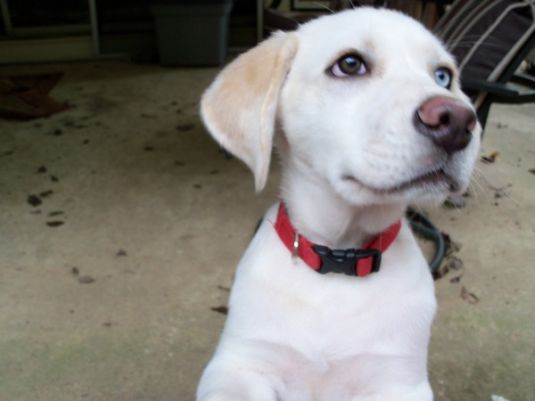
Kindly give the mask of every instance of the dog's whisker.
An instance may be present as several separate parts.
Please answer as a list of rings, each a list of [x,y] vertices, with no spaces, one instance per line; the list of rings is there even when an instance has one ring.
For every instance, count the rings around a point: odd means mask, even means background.
[[[479,182],[476,178],[480,178],[484,181],[488,188],[495,192],[495,194],[499,194],[499,197],[503,198],[507,198],[507,199],[512,201],[517,207],[520,203],[515,197],[511,195],[511,192],[504,191],[512,186],[512,184],[508,184],[504,186],[497,186],[492,183],[486,176],[484,172],[477,166],[474,169],[474,173],[473,177],[475,180],[475,182]]]
[[[349,0],[350,6],[351,4],[352,9],[356,9],[357,7],[361,7],[362,5],[359,0]]]
[[[475,175],[476,173],[478,177],[482,179],[482,180],[487,186],[489,188],[493,190],[499,189],[494,185],[493,185],[482,170],[477,166],[475,166],[474,171]]]
[[[328,11],[332,14],[334,14],[337,12],[326,5],[318,2],[314,2],[313,4]]]
[[[473,173],[471,182],[470,183],[470,188],[473,190],[474,194],[474,198],[478,199],[479,196],[484,192],[484,188],[483,186],[478,179],[482,174],[482,173],[477,166],[476,166]]]
[[[469,188],[469,194],[473,196],[475,200],[481,199],[480,198],[483,189],[482,185],[479,182],[475,176],[474,176],[470,182],[469,185],[468,190]]]

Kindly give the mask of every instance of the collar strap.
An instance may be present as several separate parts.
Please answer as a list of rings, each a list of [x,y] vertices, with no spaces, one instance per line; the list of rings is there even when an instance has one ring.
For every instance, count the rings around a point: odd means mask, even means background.
[[[331,249],[325,246],[318,245],[313,243],[298,233],[292,225],[285,206],[281,201],[280,203],[277,218],[274,226],[281,240],[291,253],[293,257],[298,257],[304,261],[309,267],[318,272],[323,274],[331,272],[342,273],[347,275],[363,277],[373,272],[379,271],[381,260],[381,254],[386,251],[396,238],[400,230],[401,225],[401,221],[398,221],[367,243],[360,249]]]

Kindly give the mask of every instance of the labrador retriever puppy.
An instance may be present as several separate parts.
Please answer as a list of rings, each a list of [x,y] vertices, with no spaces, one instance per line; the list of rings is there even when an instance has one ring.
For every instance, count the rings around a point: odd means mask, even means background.
[[[427,349],[436,305],[433,283],[427,264],[403,216],[408,203],[441,202],[449,195],[466,189],[479,147],[481,129],[469,99],[462,93],[455,61],[438,40],[419,23],[398,12],[365,7],[315,19],[290,33],[279,32],[230,63],[204,93],[201,103],[202,118],[211,134],[225,148],[247,164],[254,174],[257,191],[266,184],[273,145],[280,155],[282,166],[280,202],[272,206],[239,264],[230,299],[230,310],[218,348],[202,375],[196,400],[200,401],[430,401],[433,397],[427,374]]]

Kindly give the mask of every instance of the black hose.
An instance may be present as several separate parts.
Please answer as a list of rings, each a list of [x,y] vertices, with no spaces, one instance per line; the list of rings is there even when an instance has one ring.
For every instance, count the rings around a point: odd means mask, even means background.
[[[412,228],[415,233],[424,238],[431,241],[435,244],[435,253],[429,265],[431,272],[435,274],[445,256],[446,248],[444,238],[439,229],[425,216],[411,208],[409,208],[406,214]]]

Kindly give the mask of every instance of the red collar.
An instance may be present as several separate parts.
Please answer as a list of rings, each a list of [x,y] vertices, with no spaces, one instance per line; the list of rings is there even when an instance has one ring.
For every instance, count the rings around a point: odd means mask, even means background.
[[[295,256],[300,258],[310,267],[314,270],[320,273],[336,272],[354,276],[362,277],[379,270],[381,259],[381,253],[386,251],[396,238],[400,230],[401,222],[397,221],[360,249],[334,250],[327,247],[314,244],[298,233],[291,224],[286,208],[282,202],[280,202],[277,218],[274,226],[281,240],[288,249]]]

